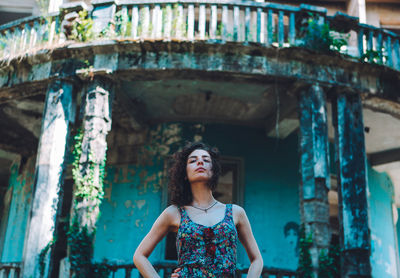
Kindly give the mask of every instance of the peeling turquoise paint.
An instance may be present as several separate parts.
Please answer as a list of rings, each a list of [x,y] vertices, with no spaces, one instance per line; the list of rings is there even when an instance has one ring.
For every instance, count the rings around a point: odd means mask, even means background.
[[[30,158],[24,166],[22,171],[19,175],[20,161],[16,162],[11,166],[9,183],[9,187],[13,188],[9,212],[8,222],[4,240],[4,245],[1,260],[3,262],[18,262],[22,261],[25,232],[30,209],[34,176],[34,158]]]
[[[289,222],[299,223],[298,170],[297,137],[293,135],[286,140],[277,141],[266,137],[264,130],[231,125],[205,125],[205,130],[202,135],[204,141],[219,148],[223,156],[241,157],[244,161],[244,174],[245,178],[244,199],[244,206],[263,257],[265,266],[289,269],[295,269],[297,265],[297,258],[294,250],[293,243],[289,243],[284,233],[284,227]],[[140,176],[146,178],[158,173],[161,169],[155,165],[143,168],[135,165],[108,167],[105,188],[105,197],[101,207],[101,214],[98,225],[95,246],[95,260],[106,258],[115,262],[132,262],[133,252],[163,209],[161,205],[162,199],[162,191],[153,186],[147,186],[140,181]],[[199,136],[191,124],[183,124],[182,140],[193,140],[194,136]],[[153,252],[150,258],[151,262],[164,258],[162,241]],[[240,245],[238,263],[248,265],[249,261],[243,247]]]
[[[105,195],[100,208],[101,214],[97,227],[95,243],[94,260],[101,260],[105,257],[112,262],[127,263],[131,263],[134,251],[141,240],[151,227],[156,218],[163,208],[161,208],[161,203],[162,191],[157,180],[160,174],[159,168],[154,166],[144,167],[139,167],[135,165],[122,165],[120,166],[107,167],[105,181]],[[161,246],[158,246],[153,252],[150,259],[155,260],[159,259],[161,255]]]
[[[393,185],[389,177],[386,173],[380,173],[368,167],[369,200],[370,214],[371,242],[371,256],[372,276],[382,278],[391,278],[398,277],[397,268],[397,246],[395,230],[395,225],[393,221],[393,210],[392,206],[394,202],[394,190]]]
[[[210,144],[218,147],[222,155],[240,157],[244,159],[244,172],[245,176],[244,193],[244,207],[248,216],[255,237],[263,257],[264,266],[288,269],[297,269],[297,259],[287,238],[285,238],[284,227],[289,222],[300,223],[298,185],[299,181],[298,166],[298,145],[297,136],[291,136],[285,140],[279,140],[267,138],[263,129],[258,129],[226,125],[207,125],[205,129],[204,140]],[[249,265],[249,261],[244,249],[240,244],[238,260],[240,264]]]

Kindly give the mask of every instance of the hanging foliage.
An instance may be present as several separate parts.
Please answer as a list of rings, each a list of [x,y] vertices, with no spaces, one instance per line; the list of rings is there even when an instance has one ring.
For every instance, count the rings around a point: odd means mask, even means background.
[[[69,251],[69,258],[71,269],[75,277],[108,277],[111,271],[107,266],[105,262],[92,264],[93,246],[93,242],[95,233],[95,229],[91,231],[87,226],[81,226],[78,220],[77,211],[80,204],[85,201],[89,201],[92,206],[89,209],[87,217],[92,218],[90,214],[96,213],[97,209],[100,205],[104,195],[103,187],[103,183],[105,172],[106,156],[99,166],[97,182],[96,179],[96,164],[91,153],[89,154],[84,173],[81,169],[80,159],[82,154],[83,131],[80,128],[74,138],[75,142],[72,154],[73,154],[72,172],[75,186],[74,201],[74,214],[67,234],[68,238]]]
[[[304,224],[302,224],[300,229],[299,250],[299,262],[297,272],[298,273],[298,277],[307,278],[312,278],[314,277],[313,272],[312,257],[311,259],[310,249],[312,245],[312,235],[311,233],[307,235],[306,234]]]

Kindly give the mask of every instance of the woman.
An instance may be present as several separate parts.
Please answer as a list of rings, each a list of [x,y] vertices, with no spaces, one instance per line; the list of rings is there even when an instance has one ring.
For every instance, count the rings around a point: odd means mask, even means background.
[[[157,219],[149,232],[144,238],[136,250],[133,259],[136,266],[144,277],[159,277],[148,258],[160,240],[170,231],[177,232],[178,267],[170,277],[217,277],[234,277],[236,266],[237,238],[241,241],[247,253],[251,263],[248,273],[247,278],[260,277],[263,265],[262,257],[252,232],[250,224],[245,212],[240,206],[222,203],[215,200],[212,193],[217,184],[220,173],[220,166],[218,160],[218,150],[210,147],[203,143],[189,143],[180,151],[174,154],[174,163],[170,171],[170,178],[169,187],[171,194],[171,200],[173,204],[166,208]]]

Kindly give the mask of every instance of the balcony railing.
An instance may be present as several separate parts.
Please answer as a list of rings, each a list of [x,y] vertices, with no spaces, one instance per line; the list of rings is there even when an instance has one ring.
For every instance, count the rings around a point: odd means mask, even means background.
[[[280,269],[264,268],[262,274],[262,278],[296,278],[296,272],[294,271]],[[171,274],[177,265],[176,261],[165,260],[165,261],[156,262],[153,265],[156,270],[161,277],[166,278],[171,276]],[[107,266],[111,272],[111,277],[115,277],[117,272],[123,271],[125,273],[121,274],[126,278],[132,278],[132,270],[136,268],[134,264],[116,265],[111,265],[111,264]],[[236,272],[236,276],[237,278],[241,277],[248,272],[248,268],[238,268]],[[144,277],[139,274],[138,278],[139,277]]]
[[[0,263],[0,278],[20,278],[20,263]],[[132,270],[136,268],[134,264],[108,264],[107,267],[110,271],[110,277],[115,277],[118,271],[120,277],[122,271],[123,277],[128,278],[133,277]],[[166,278],[171,276],[171,274],[176,267],[178,262],[171,260],[164,260],[154,263],[153,265],[160,276]],[[267,268],[264,267],[262,274],[262,278],[268,278],[272,277],[277,278],[296,278],[296,272],[288,270],[281,269]],[[248,268],[238,268],[236,272],[236,276],[237,278],[241,277],[248,272]],[[144,277],[139,274],[138,278]]]
[[[307,26],[313,21],[323,28],[328,25],[329,30],[324,36],[339,36],[344,43],[337,50],[362,61],[383,65],[400,70],[400,48],[399,44],[400,36],[387,30],[369,25],[359,23],[357,18],[351,17],[341,13],[337,13],[333,16],[327,16],[327,9],[303,4],[298,7],[273,3],[264,3],[249,1],[225,0],[123,0],[119,1],[109,0],[94,0],[89,10],[89,16],[93,21],[93,30],[96,35],[89,40],[109,39],[139,41],[203,41],[213,44],[228,42],[235,42],[243,44],[257,44],[267,47],[313,46],[312,42],[307,45]],[[59,13],[41,17],[31,17],[0,26],[0,57],[4,60],[34,52],[41,49],[54,48],[68,42],[73,12],[83,9],[82,4],[71,4],[66,5]],[[332,44],[331,49],[336,48]]]
[[[19,278],[20,276],[20,263],[0,263],[0,278]]]

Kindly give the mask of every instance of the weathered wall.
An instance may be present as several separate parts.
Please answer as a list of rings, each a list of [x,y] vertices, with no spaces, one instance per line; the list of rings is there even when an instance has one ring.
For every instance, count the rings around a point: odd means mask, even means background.
[[[20,166],[21,162],[19,161],[15,162],[11,167],[11,173],[9,183],[9,188],[13,190],[9,209],[9,213],[7,227],[5,233],[3,251],[1,255],[1,262],[18,262],[22,261],[23,248],[25,235],[26,226],[30,210],[30,206],[32,194],[32,189],[34,177],[35,158],[31,157],[24,164]]]
[[[393,220],[393,211],[392,206],[394,202],[394,191],[392,182],[386,173],[380,173],[369,167],[368,170],[369,198],[368,198],[370,210],[371,248],[372,253],[371,257],[372,273],[373,277],[386,278],[398,277],[397,262],[398,264],[397,251],[397,247],[395,227]]]
[[[298,170],[297,137],[293,136],[284,141],[276,141],[272,139],[267,139],[264,130],[235,126],[213,124],[206,126],[202,135],[196,135],[192,125],[185,124],[182,129],[180,140],[193,140],[194,136],[200,136],[205,141],[219,148],[223,156],[241,157],[244,161],[245,183],[243,205],[246,210],[263,257],[265,266],[296,269],[297,259],[295,250],[297,238],[296,234],[290,234],[285,237],[284,226],[289,222],[299,223],[298,190]],[[140,167],[140,159],[136,165],[124,165],[108,167],[107,172],[105,191],[105,198],[101,207],[101,214],[96,237],[95,252],[95,259],[100,260],[104,257],[108,259],[131,262],[133,253],[140,241],[148,231],[156,218],[164,208],[160,206],[163,197],[158,182],[160,178],[156,163],[150,166]],[[163,258],[163,241],[153,253],[151,259],[155,260]],[[240,247],[238,262],[248,265],[248,260],[243,247]],[[161,162],[158,169],[163,167]]]

